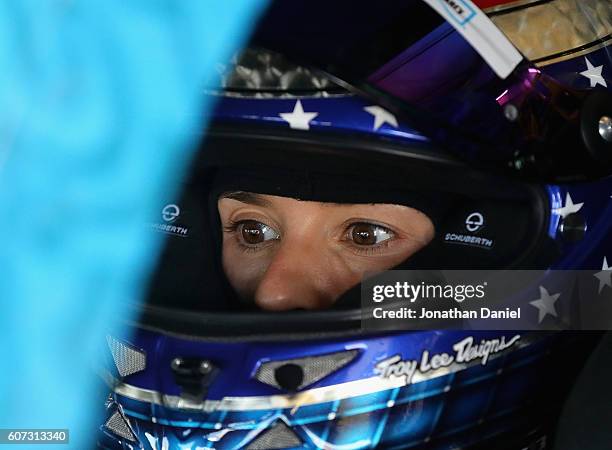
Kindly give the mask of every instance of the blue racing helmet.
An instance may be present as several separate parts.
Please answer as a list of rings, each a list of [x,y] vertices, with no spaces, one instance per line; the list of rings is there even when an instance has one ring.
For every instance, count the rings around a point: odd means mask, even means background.
[[[263,312],[230,283],[223,260],[223,225],[217,202],[225,195],[257,194],[324,203],[405,205],[423,213],[436,231],[429,243],[412,256],[393,265],[393,269],[607,269],[612,247],[611,108],[612,58],[609,48],[612,8],[603,2],[550,1],[546,2],[496,2],[483,12],[469,1],[384,2],[379,4],[303,2],[272,3],[258,26],[249,47],[228,64],[219,66],[219,86],[205,91],[218,101],[180,197],[167,198],[151,228],[168,236],[144,306],[139,304],[140,320],[124,336],[108,335],[108,363],[102,374],[111,390],[96,445],[111,449],[338,449],[392,448],[403,449],[551,449],[554,427],[569,389],[599,335],[592,333],[443,330],[376,332],[362,330],[358,284],[349,288],[326,310]],[[564,27],[571,37],[540,34],[544,26]],[[433,360],[454,353],[465,356],[437,368]]]

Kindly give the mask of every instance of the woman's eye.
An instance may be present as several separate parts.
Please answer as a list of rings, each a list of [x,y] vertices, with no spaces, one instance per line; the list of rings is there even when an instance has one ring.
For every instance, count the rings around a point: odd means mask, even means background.
[[[372,246],[388,240],[394,237],[394,233],[390,230],[381,226],[369,223],[358,223],[351,226],[349,230],[349,237],[355,244],[363,246]]]
[[[278,232],[264,223],[252,220],[248,220],[240,223],[237,230],[245,243],[251,245],[256,245],[271,240],[279,239],[280,237]]]

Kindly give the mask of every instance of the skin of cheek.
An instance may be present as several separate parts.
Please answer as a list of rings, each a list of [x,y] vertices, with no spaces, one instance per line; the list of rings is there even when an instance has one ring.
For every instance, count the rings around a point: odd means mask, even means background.
[[[345,248],[343,258],[347,267],[349,267],[351,272],[355,274],[351,281],[350,285],[345,285],[343,291],[340,295],[359,283],[368,276],[374,275],[383,271],[391,269],[407,259],[419,250],[423,244],[405,238],[403,239],[398,239],[392,244],[394,249],[390,249],[383,255],[357,255]]]
[[[225,232],[223,238],[222,259],[223,269],[230,283],[242,299],[252,296],[273,258],[273,253],[268,248],[263,252],[255,253],[251,254],[243,251],[235,241],[235,237]]]
[[[376,273],[389,269],[399,264],[417,252],[423,245],[409,239],[404,238],[402,239],[396,239],[396,241],[390,244],[393,248],[381,255],[356,255],[347,249],[346,252],[348,253],[345,257],[349,265],[350,264],[354,271],[358,272],[362,275],[368,272]]]

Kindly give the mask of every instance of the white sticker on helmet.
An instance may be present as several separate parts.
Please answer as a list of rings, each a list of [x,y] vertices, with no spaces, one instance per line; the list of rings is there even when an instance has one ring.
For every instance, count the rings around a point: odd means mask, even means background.
[[[470,44],[501,79],[506,79],[523,59],[522,55],[494,23],[471,0],[423,0],[455,28]]]

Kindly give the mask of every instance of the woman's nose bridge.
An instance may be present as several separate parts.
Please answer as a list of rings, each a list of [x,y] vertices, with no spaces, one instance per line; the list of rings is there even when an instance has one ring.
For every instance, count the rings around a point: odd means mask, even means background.
[[[317,239],[308,236],[291,238],[285,240],[281,245],[274,257],[268,269],[283,271],[300,274],[304,277],[311,276],[313,280],[318,280],[322,282],[329,278],[331,279],[338,278],[335,273],[340,266],[337,264],[330,264],[330,259],[333,259],[329,245],[325,238],[321,237]]]
[[[303,308],[310,309],[323,306],[322,304],[331,303],[335,296],[332,288],[335,276],[334,269],[327,264],[325,242],[305,242],[301,239],[287,240],[281,244],[258,286],[256,297],[265,306],[272,306],[276,309],[282,309]]]

